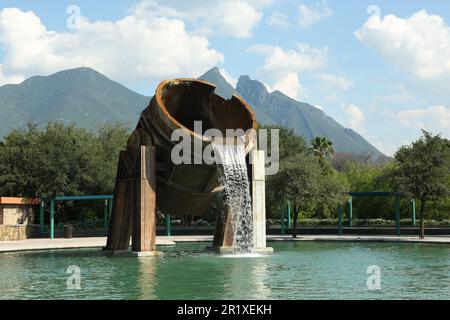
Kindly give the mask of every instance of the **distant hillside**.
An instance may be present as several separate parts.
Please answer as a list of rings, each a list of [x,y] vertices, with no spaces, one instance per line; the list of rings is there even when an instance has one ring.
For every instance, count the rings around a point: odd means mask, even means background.
[[[32,77],[17,85],[7,85],[0,87],[0,111],[2,115],[0,119],[0,136],[4,136],[14,128],[23,127],[29,121],[36,122],[39,126],[52,121],[61,121],[69,123],[76,122],[79,126],[93,129],[103,122],[119,121],[131,127],[135,126],[141,112],[148,105],[150,98],[139,94],[110,79],[90,68],[76,68],[78,69],[65,70],[49,76],[38,76]]]
[[[255,111],[258,121],[263,124],[275,124],[294,129],[296,133],[305,137],[308,141],[317,136],[324,136],[332,141],[337,152],[370,155],[375,158],[384,157],[382,153],[352,129],[346,128],[341,125],[333,119],[325,114],[325,112],[311,105],[297,101],[277,91],[269,93],[263,83],[256,80],[252,80],[247,76],[241,76],[235,89],[227,82],[220,73],[218,68],[213,68],[199,78],[214,83],[217,87],[216,92],[225,97],[229,97],[234,93],[240,95],[252,108]]]
[[[24,127],[28,121],[32,121],[40,125],[44,125],[50,121],[62,121],[68,123],[75,122],[78,126],[91,129],[96,129],[100,123],[120,121],[132,128],[135,126],[143,109],[148,105],[150,98],[139,94],[110,79],[90,68],[78,68],[59,72],[49,76],[37,76],[27,79],[23,83],[15,85],[7,85],[0,87],[0,137],[4,136],[14,128]],[[217,85],[216,93],[225,97],[229,97],[233,94],[237,94],[246,100],[256,113],[258,122],[265,124],[277,124],[294,129],[297,134],[302,135],[309,140],[316,136],[327,136],[334,144],[336,151],[367,155],[377,158],[384,155],[353,130],[345,128],[322,111],[308,104],[299,102],[290,98],[278,91],[269,93],[261,82],[251,79],[247,76],[241,76],[235,89],[228,83],[220,73],[218,68],[213,68],[200,77]]]

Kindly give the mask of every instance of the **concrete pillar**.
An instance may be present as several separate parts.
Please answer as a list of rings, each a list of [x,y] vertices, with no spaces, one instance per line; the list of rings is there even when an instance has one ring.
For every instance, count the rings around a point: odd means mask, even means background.
[[[139,256],[159,254],[156,251],[156,151],[155,147],[149,146],[140,146],[140,151],[136,169],[138,176],[135,181],[136,185],[134,213],[132,236],[132,252]]]
[[[253,235],[254,251],[272,251],[272,248],[266,247],[266,214],[265,191],[265,155],[263,150],[255,150],[254,148],[252,156],[253,163],[251,167],[252,168],[251,181],[252,186],[251,190],[252,194],[253,226]]]

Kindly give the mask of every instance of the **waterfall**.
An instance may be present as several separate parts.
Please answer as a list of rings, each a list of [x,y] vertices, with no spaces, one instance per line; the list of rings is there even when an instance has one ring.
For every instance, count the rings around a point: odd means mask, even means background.
[[[224,187],[226,206],[231,212],[234,241],[233,245],[235,253],[250,253],[253,247],[253,218],[249,184],[244,145],[243,143],[231,144],[213,144],[214,150],[215,160],[218,166],[219,180]]]

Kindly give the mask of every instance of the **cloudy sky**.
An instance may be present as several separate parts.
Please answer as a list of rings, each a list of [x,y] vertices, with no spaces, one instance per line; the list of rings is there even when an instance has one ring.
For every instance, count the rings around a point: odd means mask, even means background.
[[[269,90],[279,90],[294,98],[317,106],[345,126],[353,128],[386,154],[392,155],[398,146],[409,143],[420,135],[421,128],[450,137],[450,2],[437,0],[424,1],[304,0],[228,0],[216,1],[190,0],[119,0],[113,1],[61,0],[19,1],[1,0],[0,5],[0,84],[19,83],[32,75],[48,75],[59,70],[83,66],[89,66],[141,93],[151,95],[160,79],[176,77],[197,77],[213,66],[219,66],[224,76],[233,84],[241,74],[247,74],[264,82]]]

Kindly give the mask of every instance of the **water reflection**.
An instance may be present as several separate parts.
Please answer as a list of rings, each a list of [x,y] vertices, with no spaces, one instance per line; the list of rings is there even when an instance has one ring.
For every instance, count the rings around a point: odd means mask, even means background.
[[[157,269],[157,260],[160,257],[142,257],[138,259],[138,277],[137,281],[138,293],[138,299],[143,300],[148,300],[157,299],[156,293],[157,281],[156,277]]]
[[[252,281],[254,288],[254,293],[252,299],[270,299],[271,295],[271,290],[268,284],[269,280],[268,273],[268,265],[264,258],[259,258],[254,260],[253,266],[251,270],[251,275]]]
[[[255,258],[237,258],[229,259],[221,258],[226,261],[227,269],[224,280],[224,291],[225,299],[232,299],[237,296],[243,299],[250,299],[254,300],[259,299],[269,299],[271,296],[271,290],[268,284],[268,266],[266,261],[267,257],[262,256]]]

